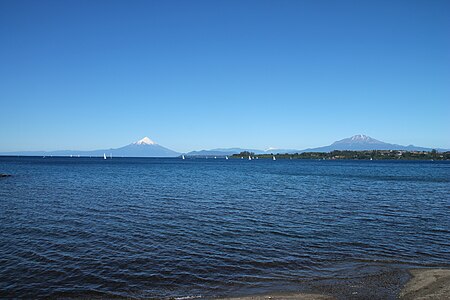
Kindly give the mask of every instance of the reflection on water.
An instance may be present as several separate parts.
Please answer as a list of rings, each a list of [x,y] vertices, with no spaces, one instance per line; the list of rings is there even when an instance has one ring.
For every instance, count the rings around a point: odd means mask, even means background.
[[[82,158],[4,158],[0,159],[0,171],[15,176],[0,179],[0,297],[67,297],[78,296],[173,297],[190,295],[213,296],[276,290],[280,287],[298,289],[309,279],[353,278],[392,266],[450,266],[450,164],[443,162],[339,161],[273,160],[133,159],[118,158],[110,160]]]

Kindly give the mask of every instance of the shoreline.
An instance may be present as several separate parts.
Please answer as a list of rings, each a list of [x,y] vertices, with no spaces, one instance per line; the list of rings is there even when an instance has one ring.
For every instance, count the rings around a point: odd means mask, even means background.
[[[409,270],[412,277],[402,289],[399,298],[404,300],[421,299],[433,300],[444,299],[450,299],[450,269],[445,269],[435,268],[433,269],[413,269]]]
[[[410,277],[407,282],[398,287],[400,291],[393,295],[393,299],[412,300],[433,300],[450,299],[450,269],[436,268],[421,268],[419,269],[413,269],[405,270]],[[353,286],[339,287],[339,284],[335,283],[327,287],[319,285],[305,292],[278,292],[255,295],[250,295],[244,296],[215,298],[219,300],[314,300],[358,299],[387,299],[385,295],[370,293],[370,286],[374,283],[382,287],[385,285],[385,277],[375,278],[376,282],[370,282],[369,287],[361,290],[369,291],[367,294],[356,291],[349,293],[342,292],[351,288]]]

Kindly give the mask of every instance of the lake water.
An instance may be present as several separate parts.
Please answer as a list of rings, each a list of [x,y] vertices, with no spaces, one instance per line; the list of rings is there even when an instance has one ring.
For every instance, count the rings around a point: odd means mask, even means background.
[[[98,158],[28,158],[0,157],[0,172],[14,175],[0,180],[0,297],[129,297],[133,298],[206,297],[253,294],[274,291],[314,290],[319,285],[325,288],[330,280],[361,283],[366,278],[390,273],[387,296],[391,297],[397,291],[395,286],[404,281],[401,270],[412,267],[450,267],[450,164],[446,162],[366,161],[260,160],[117,158],[105,160]]]

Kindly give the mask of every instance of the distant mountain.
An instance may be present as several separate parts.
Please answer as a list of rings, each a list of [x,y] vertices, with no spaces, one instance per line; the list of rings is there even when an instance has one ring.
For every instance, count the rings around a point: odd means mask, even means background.
[[[373,150],[396,150],[419,151],[431,151],[432,148],[421,147],[412,145],[405,146],[396,144],[392,144],[380,141],[365,135],[360,134],[337,141],[328,146],[300,150],[290,149],[280,149],[270,148],[266,150],[249,149],[241,148],[219,148],[208,150],[192,151],[184,155],[186,156],[197,157],[216,156],[220,157],[229,156],[245,151],[252,152],[256,154],[266,154],[314,152],[330,152],[334,150],[348,150],[352,151]],[[0,153],[0,155],[40,156],[96,156],[111,155],[121,157],[176,157],[182,154],[159,145],[147,137],[138,141],[122,147],[113,149],[104,149],[88,151],[65,150],[45,152],[46,151],[33,151]],[[444,152],[450,150],[436,148],[437,151]]]
[[[132,157],[175,157],[180,155],[180,153],[174,151],[157,144],[151,140],[147,137],[146,137],[136,142],[131,144],[117,149],[113,149],[112,153],[117,156]]]
[[[431,151],[432,148],[421,147],[412,145],[405,146],[396,144],[392,144],[380,141],[365,135],[359,134],[361,135],[355,135],[349,138],[347,138],[337,141],[330,145],[321,147],[305,149],[297,152],[299,153],[304,152],[330,152],[334,150],[348,150],[352,151],[371,150],[396,150],[419,151]],[[445,151],[445,149],[436,149],[439,150]]]
[[[334,142],[330,145],[321,147],[304,149],[305,150],[287,149],[282,149],[270,148],[266,150],[235,148],[220,148],[208,150],[193,151],[186,154],[186,156],[228,156],[245,151],[253,152],[256,154],[266,154],[291,153],[314,152],[330,152],[334,150],[348,150],[352,151],[373,150],[396,150],[419,151],[431,151],[432,148],[421,147],[412,145],[405,146],[396,144],[392,144],[380,141],[365,135],[360,134]],[[448,150],[444,149],[437,149],[435,149],[442,152]]]
[[[108,156],[125,157],[175,157],[181,155],[179,153],[159,145],[147,137],[123,147],[112,149],[104,149],[88,151],[65,150],[55,151],[34,151],[16,152],[0,153],[2,155],[38,156],[102,156],[105,154]]]

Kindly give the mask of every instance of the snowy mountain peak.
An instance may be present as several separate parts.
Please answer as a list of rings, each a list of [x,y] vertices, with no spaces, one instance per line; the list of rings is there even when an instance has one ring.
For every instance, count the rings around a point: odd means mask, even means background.
[[[149,138],[148,137],[144,137],[144,138],[132,144],[139,145],[156,145],[156,143]]]
[[[368,136],[361,134],[357,135],[355,135],[351,137],[351,140],[354,141],[367,141],[372,140],[372,138]]]
[[[385,144],[385,143],[365,135],[361,134],[357,135],[355,135],[349,138],[348,138],[334,142],[333,145],[340,144]]]

